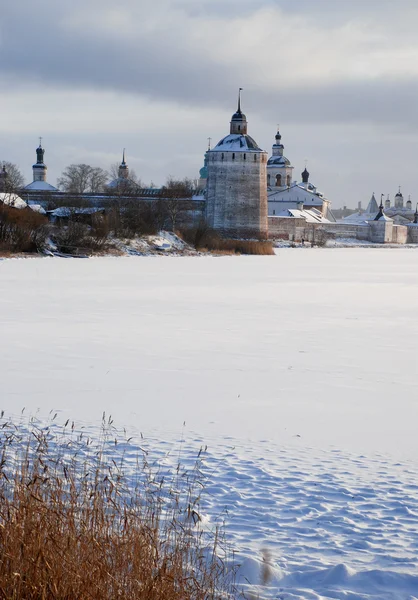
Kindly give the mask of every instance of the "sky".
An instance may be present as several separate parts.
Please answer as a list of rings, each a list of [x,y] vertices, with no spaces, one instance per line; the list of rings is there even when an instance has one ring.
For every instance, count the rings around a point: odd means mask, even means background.
[[[2,0],[0,18],[0,159],[17,163],[30,183],[38,138],[42,135],[49,180],[53,185],[67,164],[83,162],[106,169],[119,160],[125,147],[128,163],[146,184],[162,185],[167,176],[197,178],[209,137],[215,143],[229,132],[229,119],[235,110],[238,87],[243,87],[243,107],[249,122],[249,134],[269,153],[279,123],[286,154],[294,166],[297,181],[306,161],[314,184],[332,201],[333,207],[366,205],[372,193],[394,195],[401,184],[403,193],[417,203],[415,166],[418,137],[418,4],[417,0],[200,0],[74,0],[65,3],[54,0]]]

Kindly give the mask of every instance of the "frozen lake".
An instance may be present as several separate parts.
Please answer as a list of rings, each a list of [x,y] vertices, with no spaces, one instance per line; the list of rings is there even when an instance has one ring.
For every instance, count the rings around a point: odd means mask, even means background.
[[[227,508],[227,529],[236,548],[242,585],[259,583],[261,547],[271,548],[272,578],[268,585],[258,589],[259,597],[286,600],[416,600],[418,594],[418,389],[417,367],[418,249],[286,249],[274,257],[34,259],[0,261],[1,350],[0,407],[8,413],[60,411],[58,420],[69,418],[88,425],[98,423],[104,410],[113,416],[117,424],[144,433],[148,444],[164,462],[165,453],[175,449],[185,421],[183,459],[192,460],[201,444],[210,446],[205,461],[207,496],[201,509],[210,522]],[[125,455],[134,469],[137,446]]]
[[[155,427],[179,431],[183,422],[200,433],[271,439],[280,443],[300,435],[304,442],[322,448],[332,445],[357,451],[389,451],[406,457],[418,454],[418,384],[416,355],[418,343],[418,252],[414,250],[354,249],[322,250],[287,249],[275,257],[187,258],[127,258],[7,260],[0,262],[1,375],[0,389],[3,408],[19,411],[21,407],[66,410],[71,418],[99,419],[103,410],[144,430]]]

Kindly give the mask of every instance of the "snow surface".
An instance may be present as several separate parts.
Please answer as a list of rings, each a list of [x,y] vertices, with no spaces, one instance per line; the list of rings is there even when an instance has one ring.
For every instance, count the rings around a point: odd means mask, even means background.
[[[187,422],[182,458],[187,461],[204,444],[208,444],[206,498],[201,508],[206,520],[214,521],[222,514],[237,551],[240,584],[256,598],[375,600],[412,600],[418,597],[418,415],[416,366],[418,285],[418,249],[280,249],[275,257],[176,257],[0,260],[1,352],[0,398],[6,412],[60,409],[60,420],[69,417],[85,423],[97,423],[104,410],[133,431],[142,431],[157,457],[176,447],[183,421]],[[270,582],[260,587],[263,547],[270,549]]]

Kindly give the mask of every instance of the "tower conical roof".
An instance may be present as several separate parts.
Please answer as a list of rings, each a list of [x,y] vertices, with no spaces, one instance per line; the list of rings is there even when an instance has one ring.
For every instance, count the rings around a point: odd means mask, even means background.
[[[378,212],[379,211],[379,207],[376,200],[375,195],[374,193],[373,193],[366,210],[367,215],[368,214],[374,214]]]

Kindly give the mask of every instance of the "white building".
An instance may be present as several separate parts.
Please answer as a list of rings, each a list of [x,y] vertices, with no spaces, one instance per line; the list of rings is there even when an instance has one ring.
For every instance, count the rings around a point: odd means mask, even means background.
[[[59,190],[47,182],[47,167],[44,161],[45,148],[43,150],[41,142],[36,150],[37,160],[33,167],[33,182],[23,188],[23,192],[56,192]]]
[[[282,143],[282,137],[279,130],[275,137],[275,142],[272,147],[272,154],[268,161],[267,168],[268,212],[269,217],[281,215],[286,210],[297,210],[301,208],[308,210],[313,208],[320,211],[323,217],[329,221],[335,221],[330,208],[330,202],[309,180],[310,175],[306,168],[303,172],[301,182],[293,181],[293,172],[294,168],[291,164],[288,158],[284,156],[284,146]]]

